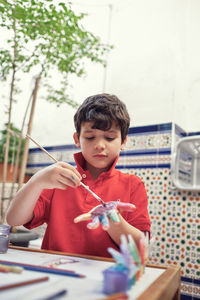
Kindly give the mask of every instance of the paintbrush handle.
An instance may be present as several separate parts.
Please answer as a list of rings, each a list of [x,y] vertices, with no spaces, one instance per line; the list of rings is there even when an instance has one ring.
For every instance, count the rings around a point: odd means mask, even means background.
[[[53,157],[47,150],[44,149],[46,148],[44,148],[38,143],[29,135],[27,133],[26,137],[27,137],[34,143],[44,152],[55,162],[58,162],[58,160]]]
[[[92,191],[91,192],[90,188],[81,182],[80,181],[80,185],[81,185],[89,192],[99,201],[103,204],[105,204],[105,202],[98,196]]]
[[[27,133],[26,137],[28,138],[34,143],[44,152],[55,162],[58,162],[58,160],[56,159],[46,150],[38,143],[29,135]],[[89,192],[99,201],[104,205],[105,205],[105,202],[98,196],[92,191],[90,190],[88,186],[87,186],[81,182],[79,183]]]

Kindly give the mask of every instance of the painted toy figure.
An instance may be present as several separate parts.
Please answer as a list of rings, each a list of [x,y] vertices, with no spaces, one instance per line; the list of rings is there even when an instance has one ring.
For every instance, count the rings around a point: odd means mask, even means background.
[[[106,203],[103,205],[99,205],[95,207],[87,213],[83,214],[79,216],[74,219],[74,222],[77,223],[81,221],[86,221],[92,219],[92,222],[91,222],[87,224],[87,228],[92,229],[94,229],[98,227],[100,223],[102,224],[102,228],[106,231],[109,227],[109,217],[114,223],[118,223],[121,221],[120,220],[118,216],[119,211],[132,211],[136,208],[133,204],[129,203],[123,203],[118,200],[116,201],[113,201]]]

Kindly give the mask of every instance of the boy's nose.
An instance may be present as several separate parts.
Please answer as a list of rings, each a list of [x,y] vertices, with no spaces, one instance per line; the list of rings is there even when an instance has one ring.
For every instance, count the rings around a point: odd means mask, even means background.
[[[100,150],[105,148],[105,143],[104,145],[103,141],[98,141],[95,145],[95,149],[100,149]]]

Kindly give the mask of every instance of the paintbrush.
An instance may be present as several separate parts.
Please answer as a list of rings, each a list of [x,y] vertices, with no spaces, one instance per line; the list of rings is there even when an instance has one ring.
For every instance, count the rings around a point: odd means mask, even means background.
[[[57,162],[59,161],[55,158],[45,149],[37,142],[33,139],[30,135],[26,134],[27,139],[28,138],[34,143],[44,152],[55,162]],[[90,189],[90,188],[81,182],[80,181],[80,185],[81,185],[89,192],[104,206],[106,206],[106,203],[97,195],[91,190]]]

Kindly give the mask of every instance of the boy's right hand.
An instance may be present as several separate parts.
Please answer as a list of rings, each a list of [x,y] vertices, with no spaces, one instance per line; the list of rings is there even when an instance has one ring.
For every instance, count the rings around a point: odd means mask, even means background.
[[[82,178],[80,174],[74,167],[69,164],[65,162],[58,162],[56,163],[51,165],[39,171],[33,176],[31,180],[33,181],[37,181],[37,183],[41,189],[51,189],[56,188],[61,189],[65,189],[68,187],[66,186],[76,187],[80,185],[80,182]]]

